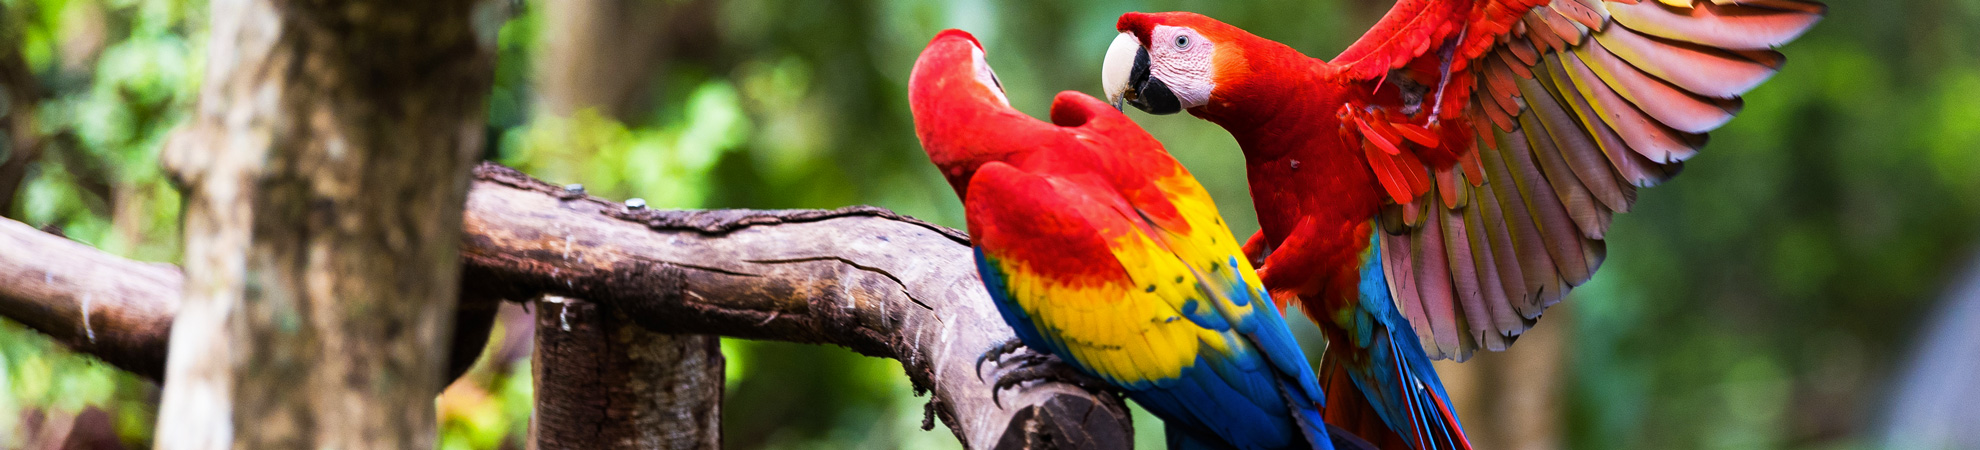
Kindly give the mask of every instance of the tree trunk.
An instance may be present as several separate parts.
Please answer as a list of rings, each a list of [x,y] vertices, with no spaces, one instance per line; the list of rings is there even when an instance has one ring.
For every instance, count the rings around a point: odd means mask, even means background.
[[[190,127],[179,133],[161,158],[185,188],[185,296],[173,328],[157,437],[159,448],[430,448],[435,437],[434,397],[440,390],[458,287],[460,224],[469,168],[481,150],[482,124],[492,71],[490,54],[472,28],[473,1],[214,0],[205,86]]]

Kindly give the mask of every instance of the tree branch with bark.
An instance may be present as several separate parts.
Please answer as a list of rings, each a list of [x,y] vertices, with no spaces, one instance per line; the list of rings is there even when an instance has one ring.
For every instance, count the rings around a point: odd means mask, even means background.
[[[553,294],[599,305],[593,315],[618,314],[639,327],[659,334],[706,334],[843,346],[867,355],[900,360],[918,392],[931,392],[930,411],[969,448],[1122,448],[1131,445],[1131,425],[1120,397],[1052,379],[1021,383],[992,398],[999,374],[1020,368],[1060,364],[1043,358],[995,358],[979,367],[979,356],[1013,338],[977,279],[965,234],[882,209],[662,211],[638,209],[546,183],[498,165],[476,167],[463,218],[461,309],[451,367],[465,367],[486,334],[485,318],[475,327],[477,311],[492,311],[493,300],[530,301]],[[20,320],[76,349],[140,374],[157,373],[166,336],[156,325],[169,323],[182,277],[170,267],[123,260],[16,223],[0,224],[0,243],[37,252],[0,252],[0,314]],[[539,428],[557,422],[543,406],[561,400],[547,388],[538,390]],[[554,316],[539,317],[540,333],[567,332]],[[40,254],[57,251],[83,256],[47,259]],[[550,376],[538,383],[565,382]]]

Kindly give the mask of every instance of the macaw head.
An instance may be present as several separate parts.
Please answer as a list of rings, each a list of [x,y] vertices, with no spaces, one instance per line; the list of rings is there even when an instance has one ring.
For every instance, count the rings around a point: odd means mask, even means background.
[[[960,197],[967,197],[967,188],[978,167],[993,161],[1010,162],[1047,153],[1059,163],[1107,165],[1092,158],[1108,158],[1092,150],[1097,147],[1139,165],[1132,155],[1166,154],[1159,143],[1119,110],[1098,99],[1075,91],[1057,93],[1050,108],[1049,122],[1037,120],[1011,107],[999,80],[986,61],[984,49],[969,33],[953,29],[939,33],[918,57],[909,80],[909,99],[917,135],[925,151]],[[1111,175],[1142,175],[1132,170]]]
[[[1120,33],[1110,46],[1103,63],[1102,83],[1109,101],[1118,109],[1130,105],[1152,114],[1170,114],[1206,105],[1219,96],[1219,87],[1235,83],[1247,70],[1245,44],[1257,39],[1245,31],[1199,14],[1184,12],[1149,13],[1130,12],[1121,16],[1116,25]]]
[[[910,80],[910,106],[918,109],[938,102],[952,107],[979,108],[995,106],[1009,107],[1009,103],[1000,81],[986,61],[983,48],[973,35],[962,30],[948,29],[937,34],[915,62]]]
[[[999,80],[988,64],[981,44],[967,32],[951,29],[939,32],[915,61],[909,81],[909,100],[917,134],[931,160],[960,194],[977,168],[983,163],[1010,152],[1008,146],[1002,144],[997,133],[1008,130],[1013,124],[1035,121],[1011,107]]]

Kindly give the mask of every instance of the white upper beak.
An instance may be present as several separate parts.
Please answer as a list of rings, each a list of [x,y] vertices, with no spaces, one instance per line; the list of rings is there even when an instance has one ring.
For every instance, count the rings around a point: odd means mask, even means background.
[[[1128,84],[1136,55],[1141,46],[1138,39],[1128,32],[1121,32],[1111,44],[1103,61],[1102,74],[1102,85],[1108,101],[1118,109],[1124,108],[1125,102],[1124,96],[1128,88]]]

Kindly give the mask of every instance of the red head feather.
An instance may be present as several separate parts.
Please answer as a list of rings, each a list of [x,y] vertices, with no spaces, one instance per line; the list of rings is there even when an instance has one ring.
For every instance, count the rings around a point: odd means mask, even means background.
[[[1021,146],[1001,145],[1020,129],[1041,124],[1009,106],[1000,84],[984,59],[984,52],[979,42],[967,32],[952,29],[939,32],[916,61],[909,82],[909,98],[918,136],[932,162],[936,164],[959,195],[963,194],[971,176],[982,163],[998,159]]]
[[[1261,76],[1309,74],[1314,60],[1288,46],[1256,36],[1239,28],[1200,14],[1188,12],[1168,12],[1154,13],[1128,12],[1117,19],[1117,30],[1132,34],[1146,48],[1150,48],[1156,28],[1160,26],[1182,27],[1192,29],[1216,45],[1212,81],[1217,85],[1211,96],[1210,109],[1236,101],[1247,101],[1260,92],[1275,91],[1281,84],[1300,85],[1309,80],[1264,80]],[[1205,108],[1191,109],[1192,114],[1203,115]]]

